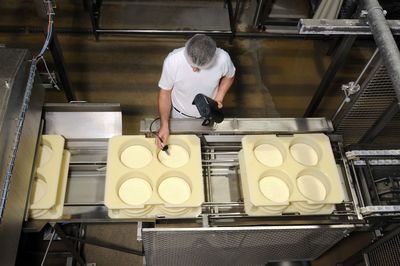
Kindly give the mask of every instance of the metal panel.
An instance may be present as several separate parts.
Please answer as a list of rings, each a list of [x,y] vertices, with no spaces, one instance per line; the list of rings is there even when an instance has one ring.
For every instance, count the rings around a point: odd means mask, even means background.
[[[367,261],[367,265],[372,266],[385,266],[400,265],[400,230],[392,232],[389,236],[378,241],[369,248],[367,250],[364,257],[365,257]]]
[[[68,104],[49,104],[45,105],[45,134],[60,134],[69,139],[105,139],[122,134],[122,116],[119,104],[103,104],[81,103],[72,103]]]
[[[400,113],[399,111],[380,133],[374,140],[374,143],[384,144],[388,144],[399,143],[400,129]]]
[[[353,230],[353,225],[338,225],[336,226],[281,226],[206,228],[168,229],[143,229],[143,240],[147,264],[152,266],[185,265],[263,265],[268,262],[287,260],[314,260]]]
[[[310,133],[321,132],[328,133],[334,131],[331,122],[325,118],[253,118],[249,119],[243,118],[231,118],[223,120],[224,121],[211,127],[207,126],[202,126],[202,119],[170,119],[170,129],[172,133],[191,133],[195,132],[200,134],[204,133],[215,134],[245,134],[278,133],[284,133],[288,134],[297,133]],[[151,124],[154,119],[146,119],[141,121],[140,126],[140,131],[143,133],[149,133]],[[152,130],[158,130],[159,125],[154,124]]]
[[[34,158],[37,143],[39,135],[41,115],[44,98],[44,90],[36,81],[30,98],[29,107],[25,115],[23,126],[18,145],[15,162],[10,180],[8,193],[2,193],[2,197],[7,194],[2,218],[0,226],[0,265],[14,265],[20,236],[26,208]],[[7,188],[3,179],[10,160],[14,138],[15,138],[17,126],[17,120],[20,114],[29,70],[29,61],[30,56],[26,50],[12,49],[0,49],[0,57],[2,61],[0,65],[0,96],[9,93],[8,98],[4,96],[2,106],[2,113],[0,141],[0,148],[1,152],[0,167],[1,189]]]

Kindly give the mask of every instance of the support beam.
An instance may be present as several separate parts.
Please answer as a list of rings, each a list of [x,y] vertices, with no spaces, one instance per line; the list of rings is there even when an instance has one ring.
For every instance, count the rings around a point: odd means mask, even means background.
[[[259,27],[262,25],[262,21],[266,19],[269,15],[271,11],[273,2],[272,0],[258,0],[255,14],[253,21],[253,24],[255,28]]]
[[[52,39],[49,44],[49,48],[51,52],[53,58],[54,66],[58,75],[60,81],[68,102],[77,100],[75,93],[70,84],[69,79],[67,72],[65,68],[64,59],[60,44],[56,34],[56,31],[53,27],[53,35]]]
[[[323,78],[319,86],[307,108],[304,114],[304,117],[309,117],[313,116],[324,96],[335,76],[338,70],[343,66],[346,61],[347,56],[356,39],[356,36],[346,36],[342,41],[339,46],[328,69],[325,73]]]
[[[318,19],[300,19],[298,26],[299,30],[299,34],[306,35],[318,35],[322,34],[327,35],[372,35],[368,22],[364,19],[340,19],[336,20]],[[387,22],[391,31],[395,35],[400,35],[400,20],[388,20]]]
[[[54,229],[59,237],[60,237],[65,247],[73,256],[79,265],[84,266],[86,265],[86,263],[77,250],[75,249],[73,241],[69,239],[60,225],[56,223],[54,226]]]
[[[67,239],[68,239],[81,242],[90,245],[92,245],[104,248],[118,251],[139,256],[144,256],[144,252],[139,250],[132,249],[106,242],[95,239],[87,239],[89,238],[84,239],[76,237],[70,236],[68,234]]]
[[[228,11],[229,21],[231,33],[232,34],[230,40],[230,42],[231,44],[235,35],[236,29],[236,16],[233,12],[233,9],[231,0],[225,0],[226,6],[227,4]],[[237,9],[239,1],[236,1],[237,5],[236,6],[235,14],[238,10]]]

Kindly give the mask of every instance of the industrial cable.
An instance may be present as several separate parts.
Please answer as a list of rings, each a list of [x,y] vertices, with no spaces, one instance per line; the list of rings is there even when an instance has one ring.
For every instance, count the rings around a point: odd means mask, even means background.
[[[52,17],[54,13],[52,9],[51,1],[47,1],[48,23],[46,38],[41,50],[37,56],[33,58],[30,68],[29,73],[28,80],[26,85],[21,108],[18,117],[16,130],[11,151],[10,160],[6,172],[2,189],[2,194],[0,200],[0,219],[2,218],[4,210],[5,204],[7,198],[12,176],[13,169],[15,164],[16,156],[22,132],[22,128],[24,123],[26,113],[28,109],[36,72],[38,59],[42,56],[48,47],[50,41],[52,36],[52,28],[53,22]]]
[[[201,116],[199,117],[189,115],[182,112],[175,107],[173,105],[173,109],[179,113],[180,114],[184,116],[190,118],[199,119],[203,118]]]
[[[156,133],[152,131],[152,127],[155,122],[161,119],[159,118],[161,117],[158,117],[154,119],[150,124],[150,125],[149,129],[151,134],[153,135],[157,134]]]
[[[46,70],[49,76],[50,81],[55,88],[60,91],[60,88],[50,72],[50,71],[46,62],[43,55],[48,47],[49,44],[51,40],[53,31],[53,26],[54,22],[52,18],[52,16],[54,13],[51,5],[51,1],[47,1],[48,7],[48,22],[46,38],[43,46],[41,50],[37,56],[33,59],[36,61],[42,60],[44,64]]]
[[[34,61],[36,61],[40,58],[39,57],[43,56],[44,53],[48,47],[50,41],[52,36],[53,28],[53,23],[52,15],[54,14],[50,0],[48,0],[47,3],[48,24],[47,29],[46,38],[43,46],[39,53],[34,59]]]
[[[367,63],[364,67],[357,79],[353,84],[350,84],[354,87],[359,86],[360,81],[375,58],[379,52],[379,50],[377,47],[371,57]],[[353,94],[357,93],[359,90],[357,90],[353,92],[346,93],[346,90],[343,90],[345,94],[345,97],[335,113],[331,119],[334,123],[338,116],[341,111],[345,105],[346,104],[351,102],[351,100],[350,96]]]
[[[55,233],[56,232],[54,228],[53,227],[53,231],[50,239],[48,244],[43,258],[41,264],[41,266],[43,266],[45,261],[50,247],[54,237]]]

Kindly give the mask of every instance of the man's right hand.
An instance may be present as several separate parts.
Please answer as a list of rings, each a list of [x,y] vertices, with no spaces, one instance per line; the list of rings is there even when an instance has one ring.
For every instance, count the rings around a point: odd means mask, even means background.
[[[165,144],[166,145],[168,140],[169,134],[169,130],[168,126],[161,126],[158,133],[159,138],[156,138],[156,144],[161,150]]]

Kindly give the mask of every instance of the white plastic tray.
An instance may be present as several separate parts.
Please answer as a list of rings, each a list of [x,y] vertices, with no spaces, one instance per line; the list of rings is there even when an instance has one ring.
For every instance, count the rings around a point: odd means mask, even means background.
[[[291,136],[261,135],[253,135],[245,136],[242,140],[242,149],[239,158],[244,199],[246,213],[250,215],[279,215],[283,213],[298,212],[302,214],[327,214],[333,212],[334,204],[341,203],[344,199],[340,178],[328,137],[323,134],[296,134]]]
[[[201,205],[204,201],[201,159],[200,141],[196,135],[171,135],[168,141],[170,156],[156,147],[154,138],[146,138],[142,136],[119,136],[111,138],[109,142],[105,194],[105,204],[109,210],[109,217],[114,218],[152,218],[157,216],[174,217],[197,217],[201,212]]]

